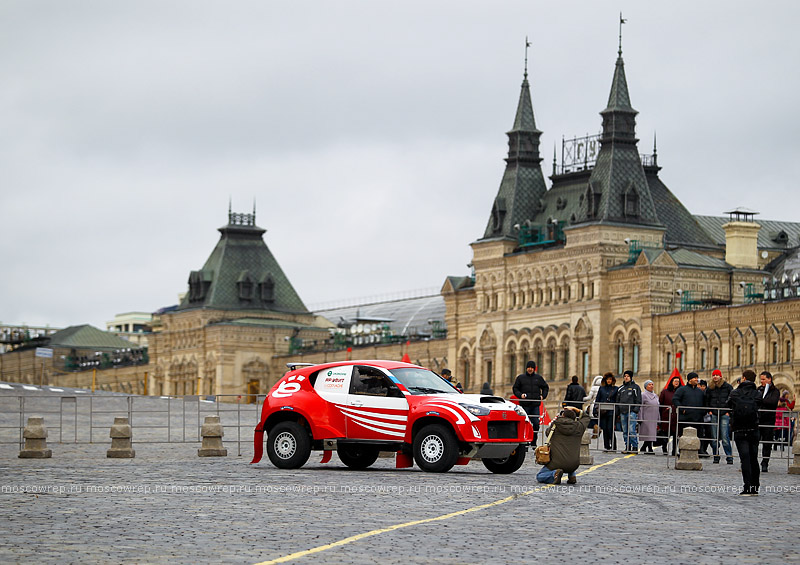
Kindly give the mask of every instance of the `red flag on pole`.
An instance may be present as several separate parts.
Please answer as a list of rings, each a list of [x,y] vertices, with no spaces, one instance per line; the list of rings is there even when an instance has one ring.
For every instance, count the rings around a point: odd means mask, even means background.
[[[540,419],[540,425],[546,426],[551,424],[551,419],[544,403],[542,402],[540,405],[541,410]]]

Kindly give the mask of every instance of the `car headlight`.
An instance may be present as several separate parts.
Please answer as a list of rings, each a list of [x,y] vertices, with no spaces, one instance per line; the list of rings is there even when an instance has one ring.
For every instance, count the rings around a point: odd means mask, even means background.
[[[459,403],[462,407],[472,414],[476,416],[485,416],[490,413],[490,409],[482,406],[463,403]]]
[[[525,418],[528,418],[527,414],[524,409],[520,406],[519,405],[515,405],[514,409],[517,414]]]

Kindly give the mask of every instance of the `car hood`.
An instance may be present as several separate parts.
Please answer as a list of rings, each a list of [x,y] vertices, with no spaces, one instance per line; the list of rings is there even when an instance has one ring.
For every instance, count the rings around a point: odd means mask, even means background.
[[[502,397],[477,394],[439,394],[433,395],[416,396],[419,398],[443,400],[447,400],[462,404],[470,404],[482,406],[494,410],[515,410],[516,405],[507,400],[503,399]]]

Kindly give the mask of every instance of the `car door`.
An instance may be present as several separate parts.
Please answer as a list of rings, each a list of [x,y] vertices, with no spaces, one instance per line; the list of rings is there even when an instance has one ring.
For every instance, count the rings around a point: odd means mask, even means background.
[[[377,367],[356,365],[352,373],[346,407],[341,408],[345,414],[347,434],[348,439],[391,441],[402,441],[405,436],[408,417],[408,403],[404,395],[383,370]]]

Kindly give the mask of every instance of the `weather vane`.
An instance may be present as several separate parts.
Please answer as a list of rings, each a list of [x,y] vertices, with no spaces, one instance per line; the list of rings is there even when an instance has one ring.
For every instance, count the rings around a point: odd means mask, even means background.
[[[622,25],[626,23],[628,21],[627,20],[623,18],[622,12],[620,12],[619,27],[619,48],[618,53],[621,58],[622,52]]]
[[[527,36],[526,35],[525,42],[525,59],[524,74],[524,78],[527,79],[528,73],[527,69],[528,65],[528,48],[529,48],[531,44],[529,41]]]

